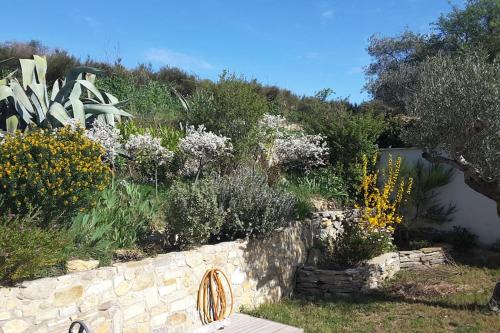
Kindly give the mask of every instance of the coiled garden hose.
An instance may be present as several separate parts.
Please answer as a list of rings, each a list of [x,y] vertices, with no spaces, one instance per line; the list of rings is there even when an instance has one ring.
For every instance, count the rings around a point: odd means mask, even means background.
[[[231,284],[225,273],[219,269],[215,268],[211,268],[205,273],[201,281],[198,293],[198,299],[197,306],[202,322],[206,324],[216,321],[223,320],[232,314],[234,299]],[[228,295],[224,287],[222,278],[224,278],[226,283],[229,288],[230,298],[228,303]]]

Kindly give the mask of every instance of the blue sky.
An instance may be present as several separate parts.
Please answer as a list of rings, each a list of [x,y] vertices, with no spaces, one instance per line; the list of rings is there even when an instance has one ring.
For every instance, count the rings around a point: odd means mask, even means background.
[[[263,83],[287,88],[298,94],[311,94],[323,88],[332,88],[338,97],[347,97],[355,103],[369,98],[361,91],[365,81],[363,69],[370,61],[366,48],[370,34],[394,35],[408,28],[422,33],[430,30],[429,24],[451,8],[447,0],[346,0],[342,1],[256,0],[251,1],[221,0],[184,0],[180,1],[152,0],[133,1],[127,0],[45,1],[25,0],[2,3],[3,15],[0,41],[36,39],[51,47],[60,47],[83,59],[89,56],[100,60],[113,61],[119,56],[126,66],[132,67],[142,62],[149,62],[156,68],[165,65],[178,66],[203,78],[215,79],[223,69],[242,74],[249,78],[256,78]]]

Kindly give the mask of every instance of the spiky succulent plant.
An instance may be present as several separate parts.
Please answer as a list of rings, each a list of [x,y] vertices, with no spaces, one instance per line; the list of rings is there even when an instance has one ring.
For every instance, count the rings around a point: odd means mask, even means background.
[[[97,88],[94,84],[95,76],[104,73],[98,69],[90,67],[76,67],[67,74],[64,80],[56,80],[49,92],[46,81],[47,63],[45,57],[34,55],[32,59],[20,59],[22,82],[17,80],[15,71],[0,81],[0,130],[9,131],[34,126],[52,128],[67,125],[72,118],[85,127],[89,127],[97,117],[112,125],[123,117],[131,117],[131,115],[120,108],[124,102],[119,102],[117,98],[112,95]]]

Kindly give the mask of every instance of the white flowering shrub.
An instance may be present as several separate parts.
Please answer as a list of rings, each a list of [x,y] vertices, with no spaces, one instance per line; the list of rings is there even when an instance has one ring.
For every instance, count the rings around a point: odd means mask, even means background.
[[[278,162],[282,165],[289,168],[300,168],[308,170],[315,167],[321,166],[325,164],[325,158],[328,154],[328,148],[326,143],[321,135],[311,135],[299,134],[299,135],[277,138],[275,145],[275,155]]]
[[[179,147],[180,151],[185,155],[186,159],[185,168],[184,172],[188,174],[193,174],[194,172],[197,176],[202,172],[203,168],[209,164],[217,161],[221,158],[229,155],[232,153],[233,147],[229,138],[217,135],[207,130],[201,125],[197,128],[191,126],[187,128],[187,136],[180,140]]]
[[[266,114],[259,122],[259,134],[260,148],[266,161],[267,167],[279,166],[291,169],[299,169],[308,170],[325,164],[325,160],[329,152],[327,145],[323,137],[319,135],[305,135],[301,129],[293,129],[293,126],[287,123],[283,117]]]
[[[118,155],[121,147],[121,138],[120,131],[112,125],[106,123],[104,120],[96,119],[93,123],[90,129],[86,131],[86,136],[92,140],[102,145],[105,149],[106,153],[104,156],[105,161],[114,164],[115,159]],[[79,123],[75,124],[73,123],[69,125],[74,128],[77,126],[80,126]]]
[[[124,148],[131,160],[132,165],[137,172],[138,170],[142,179],[149,180],[155,179],[157,182],[158,171],[161,167],[165,167],[172,159],[174,155],[171,151],[161,145],[160,139],[152,137],[150,134],[140,134],[136,135],[131,135],[125,144]]]
[[[259,122],[259,127],[263,132],[267,133],[271,132],[272,133],[277,133],[281,131],[285,128],[286,124],[286,119],[280,115],[276,115],[264,114],[264,115]]]

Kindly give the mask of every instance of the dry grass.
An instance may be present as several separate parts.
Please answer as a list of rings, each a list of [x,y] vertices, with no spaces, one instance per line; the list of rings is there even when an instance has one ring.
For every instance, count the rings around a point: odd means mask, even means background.
[[[478,267],[462,265],[448,265],[423,271],[401,272],[380,291],[372,295],[332,302],[311,302],[293,299],[274,304],[266,304],[253,311],[248,311],[250,314],[303,328],[309,333],[356,332],[500,332],[500,317],[490,313],[486,305],[496,282],[500,280],[500,269]]]

